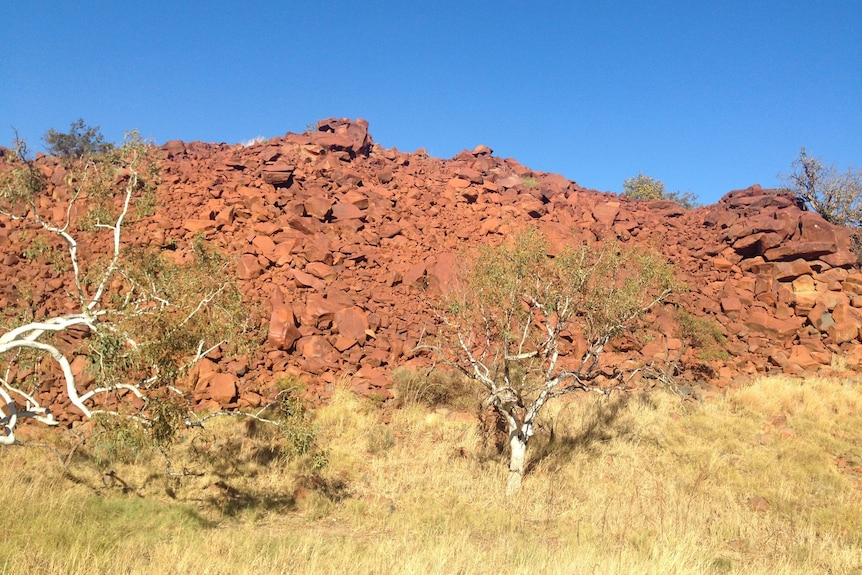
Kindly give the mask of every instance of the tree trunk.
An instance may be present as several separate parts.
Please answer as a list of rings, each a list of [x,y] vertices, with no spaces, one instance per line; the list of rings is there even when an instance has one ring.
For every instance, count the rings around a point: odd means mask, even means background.
[[[514,432],[510,434],[510,454],[509,473],[507,487],[507,496],[510,496],[520,489],[526,466],[526,453],[527,445],[526,438],[521,437],[520,433]]]

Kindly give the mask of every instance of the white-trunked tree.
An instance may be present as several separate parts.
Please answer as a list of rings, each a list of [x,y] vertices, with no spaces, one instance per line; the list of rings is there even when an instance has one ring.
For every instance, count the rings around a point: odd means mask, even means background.
[[[483,247],[467,260],[443,299],[435,343],[429,344],[442,360],[482,386],[486,402],[505,420],[508,432],[509,464],[508,494],[519,490],[527,466],[527,448],[540,412],[550,399],[579,391],[605,393],[620,386],[612,380],[598,383],[600,357],[611,339],[630,329],[645,312],[671,294],[676,284],[668,262],[656,253],[609,242],[596,249],[582,244],[550,257],[546,238],[530,227],[497,247]]]
[[[97,129],[82,130],[83,123],[56,147],[57,133],[50,131],[46,140],[63,162],[54,170],[65,174],[62,184],[52,185],[46,177],[45,160],[32,160],[21,140],[0,162],[0,226],[24,230],[30,240],[24,259],[35,266],[50,261],[64,280],[62,289],[49,301],[18,302],[16,310],[5,309],[0,317],[0,444],[15,444],[15,427],[27,417],[52,426],[59,422],[49,405],[59,394],[28,368],[48,356],[59,369],[62,386],[73,408],[86,420],[98,414],[130,417],[141,423],[159,441],[170,437],[181,422],[188,403],[174,384],[184,371],[219,346],[243,344],[249,322],[238,290],[226,272],[226,263],[200,240],[183,263],[167,259],[160,248],[125,245],[123,236],[131,219],[152,213],[158,172],[155,149],[133,133],[118,148],[104,143]],[[86,379],[72,365],[70,354],[56,341],[71,330],[77,331],[87,358]]]

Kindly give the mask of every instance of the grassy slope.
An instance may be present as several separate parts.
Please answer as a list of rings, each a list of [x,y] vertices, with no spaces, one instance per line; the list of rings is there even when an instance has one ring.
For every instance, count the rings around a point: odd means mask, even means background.
[[[662,393],[614,399],[579,398],[557,408],[543,423],[554,430],[554,442],[541,435],[533,446],[533,467],[518,498],[504,498],[505,465],[483,446],[474,423],[457,414],[409,406],[384,417],[370,406],[345,393],[316,414],[323,444],[329,448],[329,467],[315,474],[308,458],[289,461],[278,454],[278,440],[229,420],[215,421],[206,434],[185,440],[174,455],[174,467],[208,468],[206,475],[164,479],[164,459],[149,455],[132,464],[102,463],[101,476],[83,448],[64,476],[53,455],[36,447],[0,450],[0,506],[3,510],[0,572],[7,573],[495,573],[861,573],[862,566],[862,384],[848,381],[768,379],[701,406]]]

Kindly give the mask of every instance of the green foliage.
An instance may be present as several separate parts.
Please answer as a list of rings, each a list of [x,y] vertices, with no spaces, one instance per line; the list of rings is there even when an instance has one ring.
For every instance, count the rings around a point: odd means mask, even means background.
[[[49,154],[65,159],[79,159],[110,152],[113,148],[113,144],[106,142],[98,127],[87,126],[81,118],[71,124],[69,132],[63,133],[51,129],[45,134],[44,139]]]
[[[120,148],[105,144],[98,148],[98,153],[71,154],[63,157],[67,172],[64,179],[66,192],[59,196],[56,188],[51,190],[51,204],[62,202],[77,204],[83,213],[75,225],[78,231],[94,232],[99,226],[112,225],[123,208],[121,200],[128,184],[134,187],[132,201],[135,217],[143,217],[154,213],[156,202],[155,191],[159,182],[159,170],[154,149],[135,132],[129,132]],[[67,221],[52,221],[39,211],[45,204],[39,200],[49,192],[49,186],[45,174],[36,162],[29,157],[29,151],[25,142],[17,140],[12,150],[6,151],[5,160],[10,169],[0,173],[0,212],[19,219],[30,218],[58,228],[66,228]]]
[[[292,458],[304,456],[309,456],[312,468],[317,471],[328,465],[328,453],[324,450],[318,449],[318,429],[314,422],[313,414],[296,388],[287,388],[278,393],[278,400],[274,409],[279,428],[287,442],[287,455]]]
[[[395,439],[390,429],[387,427],[376,426],[369,429],[366,434],[367,438],[367,452],[373,455],[387,451],[395,445]]]
[[[673,201],[688,209],[693,209],[698,205],[696,196],[690,192],[667,192],[664,183],[652,177],[639,172],[637,176],[625,180],[623,184],[623,195],[636,199],[651,200],[668,200]]]
[[[220,347],[225,354],[249,353],[256,343],[254,319],[231,277],[231,263],[200,236],[194,238],[183,259],[148,246],[125,246],[122,234],[138,200],[144,202],[133,215],[142,216],[154,209],[155,190],[160,178],[155,149],[132,131],[119,148],[105,144],[98,131],[78,122],[69,134],[49,133],[47,140],[64,159],[65,178],[62,185],[49,186],[38,160],[31,159],[22,141],[5,158],[6,167],[0,173],[0,211],[15,225],[39,230],[22,255],[29,260],[43,260],[56,266],[71,264],[72,281],[66,292],[72,296],[71,306],[56,314],[86,319],[90,328],[83,345],[96,386],[110,393],[95,396],[107,400],[87,409],[110,409],[118,421],[127,420],[139,423],[152,444],[160,448],[172,442],[189,406],[173,387],[192,365],[212,348]],[[133,433],[115,423],[103,423],[100,435],[120,438],[109,440],[105,458],[132,442]],[[26,349],[3,354],[1,368],[18,363],[19,374],[33,355],[44,357],[44,351]],[[45,206],[64,206],[65,221],[53,221],[56,212],[43,213]],[[20,315],[13,323],[3,322],[8,329],[27,326],[28,318]],[[51,333],[36,332],[29,337],[51,342]],[[94,253],[90,246],[109,245],[108,253]],[[139,400],[128,391],[131,386],[145,397]],[[27,292],[29,286],[18,286],[19,295]],[[85,397],[82,401],[96,402],[96,398]],[[86,215],[75,221],[76,213]]]
[[[693,348],[698,349],[701,359],[705,360],[726,358],[728,352],[724,349],[727,343],[727,339],[717,324],[708,318],[697,317],[683,310],[678,310],[675,315],[675,319],[679,327],[680,338]]]
[[[48,183],[43,171],[29,159],[29,150],[25,142],[21,140],[16,140],[12,149],[5,151],[4,160],[11,169],[0,172],[0,212],[18,217],[25,217],[28,209],[35,205],[35,199],[45,193]]]
[[[163,449],[173,444],[182,426],[186,413],[187,406],[177,394],[152,397],[148,400],[147,411],[148,419],[147,432],[152,441],[158,448]]]
[[[671,267],[666,260],[656,253],[608,242],[597,248],[584,245],[568,248],[555,257],[550,257],[546,239],[536,229],[528,228],[500,246],[481,248],[461,273],[459,286],[450,291],[443,306],[449,327],[455,331],[455,338],[442,346],[460,356],[456,362],[464,360],[462,342],[466,342],[477,357],[493,366],[492,371],[526,389],[538,389],[549,375],[546,371],[552,364],[554,351],[563,340],[562,333],[580,333],[594,346],[600,347],[629,328],[651,304],[661,299],[678,287]],[[582,358],[566,358],[571,366]]]
[[[105,469],[118,463],[132,463],[151,452],[153,445],[144,427],[140,421],[126,418],[119,418],[109,414],[103,414],[95,418],[95,431],[92,443],[92,456],[96,464]]]
[[[788,189],[831,223],[838,225],[851,226],[857,228],[862,227],[862,171],[851,168],[844,172],[839,172],[834,165],[827,166],[818,158],[808,154],[807,150],[802,147],[798,158],[792,162],[792,171],[788,174],[780,176],[788,185]]]
[[[635,248],[626,248],[610,242],[597,249],[585,245],[567,249],[556,257],[549,257],[545,238],[534,229],[527,229],[502,246],[481,248],[464,280],[464,287],[450,303],[450,309],[457,309],[464,320],[487,322],[495,326],[494,331],[506,347],[522,341],[524,329],[543,339],[542,326],[535,314],[524,302],[536,301],[551,315],[566,323],[576,321],[588,340],[618,335],[628,321],[636,317],[649,302],[649,297],[673,288],[675,284],[671,267],[657,254]]]
[[[624,194],[629,197],[637,199],[654,200],[665,199],[665,186],[663,182],[652,177],[639,172],[637,176],[625,180],[623,184]]]
[[[166,258],[163,252],[151,247],[133,247],[125,251],[120,261],[121,287],[111,294],[111,311],[105,321],[110,321],[111,328],[102,330],[90,340],[90,358],[92,371],[101,385],[138,378],[151,378],[160,385],[173,384],[184,372],[189,354],[201,347],[229,341],[233,351],[240,353],[248,351],[253,347],[249,315],[236,284],[224,279],[229,276],[229,265],[219,253],[202,242],[193,246],[193,257],[180,265]],[[94,269],[98,278],[104,268],[104,264]]]
[[[32,261],[36,261],[41,257],[46,263],[50,264],[55,271],[60,272],[65,272],[68,268],[67,255],[63,250],[51,245],[43,236],[37,236],[29,240],[26,234],[22,238],[22,242],[27,246],[22,254],[24,258]]]
[[[134,185],[132,205],[135,217],[145,217],[155,213],[156,203],[156,190],[160,180],[160,171],[152,147],[135,132],[128,132],[122,147],[112,148],[97,158],[86,156],[76,164],[76,169],[67,178],[67,182],[72,188],[75,196],[85,195],[88,199],[86,214],[79,223],[79,229],[91,231],[99,226],[113,225],[123,205],[117,201],[120,195],[126,190],[116,184],[127,169],[133,170],[137,176],[133,182],[129,181],[126,185]]]
[[[534,189],[539,187],[539,181],[534,177],[522,177],[522,183],[526,189]]]

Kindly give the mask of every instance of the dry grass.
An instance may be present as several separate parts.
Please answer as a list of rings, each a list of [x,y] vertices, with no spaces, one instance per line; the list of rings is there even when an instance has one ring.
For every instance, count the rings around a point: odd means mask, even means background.
[[[542,422],[546,431],[533,446],[532,469],[519,496],[505,499],[505,467],[498,456],[484,448],[475,424],[460,413],[411,405],[386,415],[347,393],[338,393],[332,404],[316,413],[321,443],[328,447],[329,466],[317,473],[308,457],[288,460],[280,450],[279,439],[259,429],[250,431],[236,420],[215,420],[206,435],[184,441],[174,455],[174,468],[209,469],[204,475],[165,480],[164,460],[151,453],[129,464],[111,463],[109,477],[82,453],[64,472],[50,453],[33,447],[0,450],[0,504],[4,510],[0,573],[352,573],[444,573],[759,574],[862,573],[862,384],[853,381],[773,379],[764,380],[706,404],[682,403],[672,395],[626,396],[607,400],[582,397],[560,406]]]

